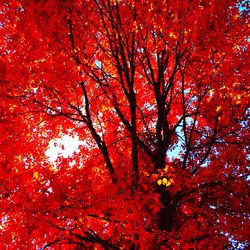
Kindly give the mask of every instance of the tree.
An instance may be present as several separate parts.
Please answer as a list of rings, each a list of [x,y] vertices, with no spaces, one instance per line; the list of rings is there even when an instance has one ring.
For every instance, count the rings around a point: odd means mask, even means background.
[[[9,0],[2,3],[0,12],[1,52],[1,95],[0,186],[1,208],[1,249],[12,249],[242,249],[248,247],[249,199],[248,193],[249,149],[249,89],[247,85],[249,78],[248,2],[238,0],[213,0],[209,1],[195,0],[156,1],[108,0],[62,1],[56,0],[34,1]],[[68,157],[60,156],[54,164],[46,156],[49,142],[64,135],[77,136],[82,143],[77,152]]]

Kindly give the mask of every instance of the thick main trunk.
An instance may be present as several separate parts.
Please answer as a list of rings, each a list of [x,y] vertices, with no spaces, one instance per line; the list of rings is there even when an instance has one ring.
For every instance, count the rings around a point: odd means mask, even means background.
[[[165,186],[158,186],[157,189],[157,191],[160,195],[161,202],[163,206],[159,212],[158,215],[158,229],[162,230],[171,231],[172,227],[172,211],[170,195],[169,190],[165,190],[167,189],[163,187]]]

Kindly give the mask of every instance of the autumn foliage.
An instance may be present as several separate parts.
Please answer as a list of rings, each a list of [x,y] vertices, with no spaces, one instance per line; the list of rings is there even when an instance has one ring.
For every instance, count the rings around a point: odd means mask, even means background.
[[[0,249],[227,249],[243,249],[249,246],[249,112],[249,29],[248,2],[241,0],[140,0],[2,0],[0,7],[0,132]],[[80,143],[79,149],[70,156],[59,155],[56,161],[51,161],[47,153],[50,144],[66,135],[77,137]]]

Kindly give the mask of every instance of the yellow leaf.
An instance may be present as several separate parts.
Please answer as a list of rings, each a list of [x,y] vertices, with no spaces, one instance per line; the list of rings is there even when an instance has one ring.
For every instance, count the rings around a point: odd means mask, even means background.
[[[55,172],[59,170],[53,165],[52,164],[49,168],[49,169],[51,172]]]
[[[162,180],[161,179],[157,181],[157,184],[160,185],[162,184]]]
[[[11,235],[12,241],[16,236],[17,235],[13,232],[11,233],[12,237]]]
[[[18,106],[14,104],[10,106],[9,109],[11,112]]]
[[[173,167],[169,165],[165,165],[167,166],[163,169],[165,171],[163,172],[168,172],[169,170],[173,170]]]
[[[175,39],[178,37],[172,32],[170,32],[169,35],[169,37],[173,37]]]
[[[207,92],[211,95],[215,94],[214,93],[214,89],[211,89]]]
[[[171,185],[173,180],[173,179],[168,180],[167,178],[163,178],[162,182],[163,180],[163,185],[165,185],[167,187]]]
[[[100,172],[100,168],[96,167],[95,170],[97,173]]]
[[[166,185],[168,181],[167,178],[163,178],[162,181],[163,185]]]
[[[37,171],[33,173],[33,178],[37,180],[38,180],[39,174]]]
[[[22,155],[18,155],[17,158],[21,163],[22,160]]]
[[[112,107],[109,107],[104,105],[103,107],[102,105],[102,112],[108,111],[112,110]]]
[[[233,99],[234,100],[240,100],[241,98],[241,96],[242,95],[238,94],[234,96]]]
[[[47,59],[44,58],[40,59],[34,60],[34,63],[37,64],[41,62],[47,61],[45,60]]]
[[[173,179],[171,179],[166,183],[166,187],[168,187],[173,183]]]
[[[217,112],[221,110],[222,106],[217,106],[216,111]]]
[[[239,85],[241,83],[237,82],[234,82],[233,85],[233,87],[235,87]]]

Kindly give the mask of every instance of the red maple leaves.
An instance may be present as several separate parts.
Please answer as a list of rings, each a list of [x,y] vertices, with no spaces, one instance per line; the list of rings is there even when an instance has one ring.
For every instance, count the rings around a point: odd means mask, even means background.
[[[2,57],[0,64],[0,120],[1,124],[0,155],[0,196],[2,203],[0,210],[1,248],[62,249],[169,249],[240,248],[248,246],[248,182],[249,100],[248,75],[247,5],[234,1],[157,1],[121,1],[115,0],[63,1],[30,1],[26,2],[14,1],[4,1],[0,13],[0,50]],[[67,157],[61,156],[53,163],[45,156],[51,141],[63,135],[74,135],[84,142],[75,153]]]

